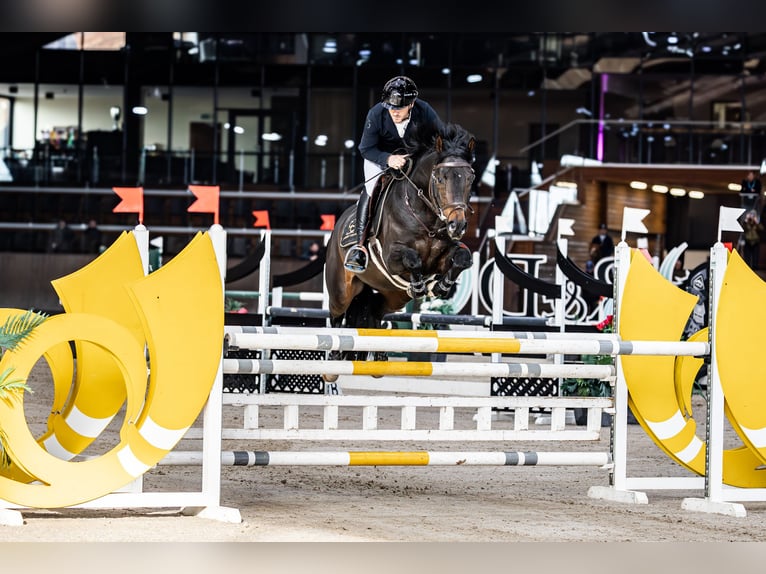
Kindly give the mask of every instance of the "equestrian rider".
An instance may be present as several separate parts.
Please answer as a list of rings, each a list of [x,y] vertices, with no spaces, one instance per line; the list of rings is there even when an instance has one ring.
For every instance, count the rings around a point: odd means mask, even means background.
[[[364,160],[365,191],[361,193],[357,203],[356,218],[356,227],[357,241],[348,251],[345,258],[344,265],[347,270],[357,273],[365,271],[368,261],[368,254],[365,245],[369,224],[369,207],[379,176],[388,169],[401,170],[407,163],[407,155],[403,154],[405,134],[411,133],[420,126],[432,124],[435,130],[441,128],[442,122],[435,110],[426,102],[417,98],[418,90],[413,80],[405,76],[396,76],[387,81],[383,88],[381,100],[368,111],[361,139],[358,148]]]

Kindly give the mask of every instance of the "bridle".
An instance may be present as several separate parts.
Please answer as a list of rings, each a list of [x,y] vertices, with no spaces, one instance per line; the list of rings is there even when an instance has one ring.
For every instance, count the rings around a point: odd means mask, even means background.
[[[473,174],[473,169],[470,163],[464,160],[459,159],[437,163],[433,166],[430,174],[427,194],[418,186],[412,180],[406,173],[402,172],[402,177],[408,181],[417,191],[417,195],[423,202],[436,216],[441,225],[434,229],[430,229],[417,214],[412,207],[409,200],[409,195],[405,188],[403,192],[405,204],[414,218],[424,227],[430,237],[434,237],[448,225],[448,215],[458,210],[463,211],[464,215],[466,211],[474,212],[473,208],[466,202],[453,202],[443,206],[437,186],[446,184],[439,184],[435,172],[440,168],[469,168]]]

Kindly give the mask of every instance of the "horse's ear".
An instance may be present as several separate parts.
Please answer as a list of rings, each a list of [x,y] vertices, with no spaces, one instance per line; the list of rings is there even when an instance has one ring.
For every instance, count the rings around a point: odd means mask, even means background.
[[[471,137],[468,143],[468,150],[469,152],[473,152],[475,146],[475,142],[476,144],[475,138]]]
[[[435,142],[435,149],[437,153],[442,153],[443,149],[443,140],[441,135],[437,135]]]

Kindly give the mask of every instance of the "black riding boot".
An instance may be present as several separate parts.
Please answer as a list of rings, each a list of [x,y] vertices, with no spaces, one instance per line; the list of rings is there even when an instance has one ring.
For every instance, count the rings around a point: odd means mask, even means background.
[[[345,257],[344,266],[347,270],[357,273],[365,272],[368,261],[368,255],[367,250],[364,245],[366,241],[369,221],[369,209],[370,197],[364,190],[360,195],[357,203],[356,218],[356,223],[357,243],[349,249]]]

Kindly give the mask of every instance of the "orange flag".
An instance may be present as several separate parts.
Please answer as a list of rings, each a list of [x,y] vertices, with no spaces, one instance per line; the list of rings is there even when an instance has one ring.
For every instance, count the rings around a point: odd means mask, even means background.
[[[220,186],[214,186],[189,185],[189,189],[197,198],[195,202],[188,207],[187,211],[191,212],[214,213],[214,223],[219,224],[219,198]]]
[[[269,215],[267,210],[260,210],[256,211],[252,211],[252,213],[255,218],[255,222],[253,223],[253,227],[264,227],[268,230],[270,230]]]
[[[123,200],[117,206],[113,208],[113,213],[123,212],[134,213],[138,213],[138,218],[139,224],[143,224],[143,187],[113,187],[113,191]]]
[[[334,214],[322,214],[320,215],[322,223],[319,229],[322,230],[327,230],[331,231],[334,229],[336,218]]]

